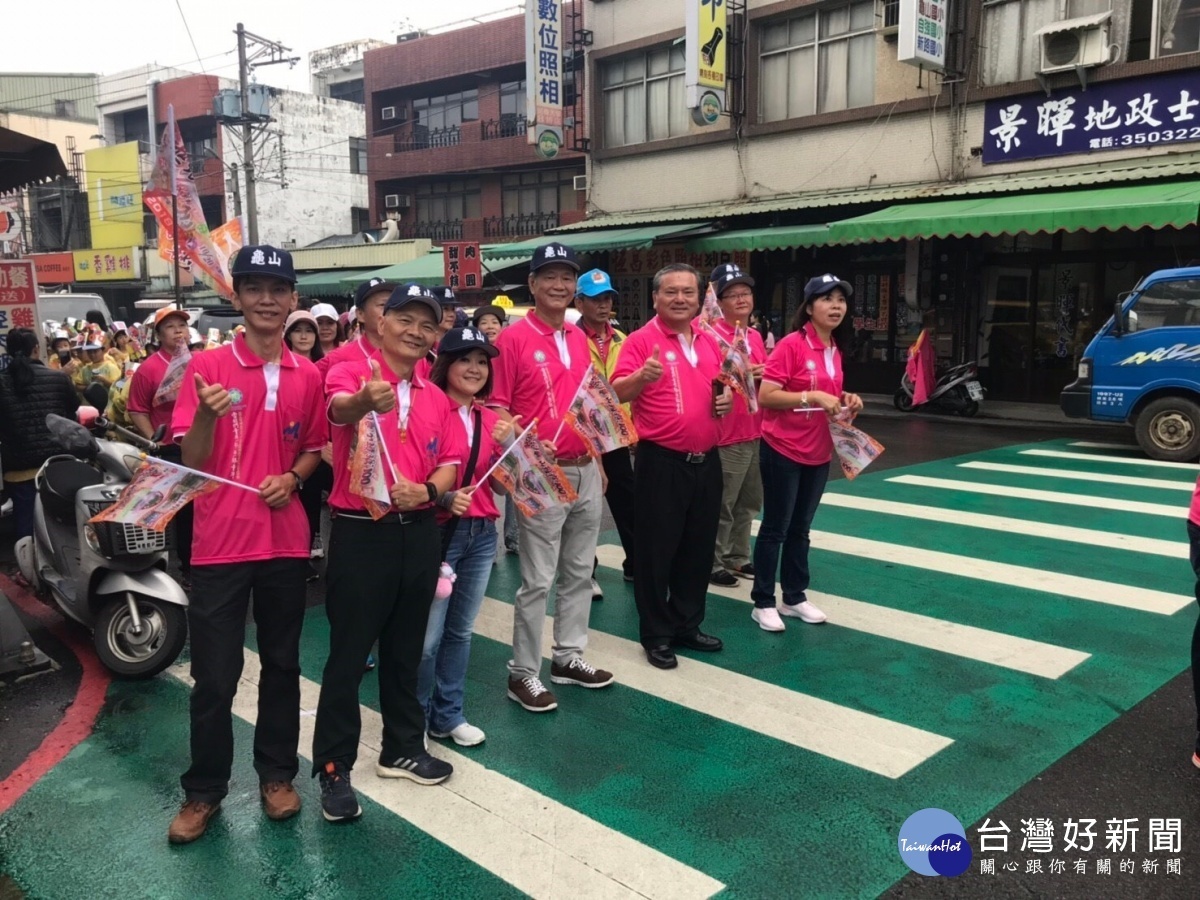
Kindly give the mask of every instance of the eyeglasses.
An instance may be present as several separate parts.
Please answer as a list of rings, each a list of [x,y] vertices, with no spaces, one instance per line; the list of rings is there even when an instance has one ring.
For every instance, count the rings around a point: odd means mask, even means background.
[[[753,299],[753,292],[746,290],[748,291],[726,292],[719,299],[726,300],[732,300]]]

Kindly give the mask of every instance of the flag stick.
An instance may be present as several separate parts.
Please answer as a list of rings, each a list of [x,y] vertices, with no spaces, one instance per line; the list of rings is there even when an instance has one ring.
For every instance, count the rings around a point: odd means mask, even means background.
[[[393,483],[398,482],[400,475],[394,464],[387,446],[377,413],[373,410],[370,414],[375,429],[381,452],[389,470],[393,475]]]
[[[260,493],[258,489],[251,486],[227,479],[181,465],[154,456],[153,462],[159,464],[182,471],[199,475],[207,479],[226,485],[239,488],[257,495]],[[143,459],[150,461],[149,457],[143,455]]]
[[[536,433],[536,425],[538,420],[536,417],[527,429],[523,431],[501,455],[482,477],[478,479],[474,486],[478,487],[484,483],[501,463],[518,445],[522,441],[531,433]]]
[[[590,377],[594,366],[590,362],[582,380],[573,395],[571,401],[568,405],[568,409],[575,401]],[[555,444],[560,436],[566,423],[564,414],[562,418],[551,442]]]

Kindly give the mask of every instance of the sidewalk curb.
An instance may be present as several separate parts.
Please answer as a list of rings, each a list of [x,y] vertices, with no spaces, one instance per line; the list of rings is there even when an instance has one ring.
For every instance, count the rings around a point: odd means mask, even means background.
[[[1009,415],[999,415],[987,409],[986,400],[981,407],[980,413],[973,417],[964,417],[949,413],[926,411],[901,412],[894,407],[890,395],[861,395],[865,405],[861,415],[868,418],[913,419],[932,421],[952,421],[967,425],[979,425],[987,427],[1018,427],[1043,430],[1092,429],[1111,432],[1115,429],[1129,432],[1129,444],[1134,445],[1132,430],[1124,423],[1099,422],[1086,419],[1069,419],[1064,416],[1058,419],[1030,417],[1016,412]]]

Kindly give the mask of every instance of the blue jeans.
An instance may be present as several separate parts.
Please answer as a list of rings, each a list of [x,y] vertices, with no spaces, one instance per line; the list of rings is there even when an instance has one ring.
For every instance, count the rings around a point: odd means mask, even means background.
[[[754,548],[753,563],[756,573],[751,594],[757,608],[775,607],[775,574],[779,570],[784,604],[795,605],[805,601],[810,579],[808,559],[810,528],[827,482],[830,463],[807,465],[795,462],[774,449],[764,439],[760,443],[760,458],[764,500],[762,522]],[[780,565],[780,549],[783,557]]]
[[[457,575],[452,594],[446,601],[435,600],[429,613],[423,652],[418,672],[417,697],[426,712],[426,726],[429,731],[445,733],[466,722],[463,712],[463,697],[474,621],[482,604],[496,553],[497,533],[493,520],[475,517],[461,519],[453,537],[445,559]]]

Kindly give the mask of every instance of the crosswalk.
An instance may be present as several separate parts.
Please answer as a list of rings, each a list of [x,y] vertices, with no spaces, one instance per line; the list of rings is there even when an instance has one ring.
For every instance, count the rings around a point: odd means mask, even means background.
[[[513,556],[497,564],[476,623],[465,712],[489,737],[469,750],[435,741],[431,752],[454,763],[455,775],[436,789],[376,778],[369,765],[380,750],[378,682],[366,675],[361,696],[363,728],[355,786],[371,806],[355,829],[374,828],[368,841],[325,826],[315,812],[315,787],[306,783],[302,852],[255,851],[253,841],[269,839],[256,814],[225,804],[231,834],[251,846],[247,861],[214,839],[206,876],[262,884],[263,859],[285,857],[299,883],[337,848],[373,871],[399,872],[381,893],[409,896],[666,897],[876,896],[907,872],[894,849],[899,826],[915,810],[936,805],[971,823],[1186,667],[1194,610],[1184,519],[1198,466],[1154,464],[1129,445],[1051,440],[830,482],[812,533],[812,601],[829,615],[821,627],[788,619],[785,633],[764,633],[750,619],[750,583],[710,588],[704,630],[724,638],[723,653],[680,652],[679,668],[665,673],[645,663],[631,586],[621,576],[624,555],[613,534],[604,535],[596,553],[605,600],[593,604],[587,660],[616,674],[617,685],[599,692],[554,684],[559,710],[531,716],[503,696],[519,570]],[[302,753],[308,754],[329,628],[319,607],[309,612],[302,640]],[[405,869],[415,834],[445,850],[454,881],[425,881],[429,870]],[[256,719],[257,658],[251,645],[235,708],[245,731]],[[172,859],[139,846],[139,864],[172,868]],[[70,790],[98,764],[94,753],[71,772]],[[8,820],[0,830],[0,856],[21,829]],[[549,657],[554,625],[546,621],[543,654]],[[60,895],[48,881],[30,895]],[[171,673],[186,685],[185,664]]]

